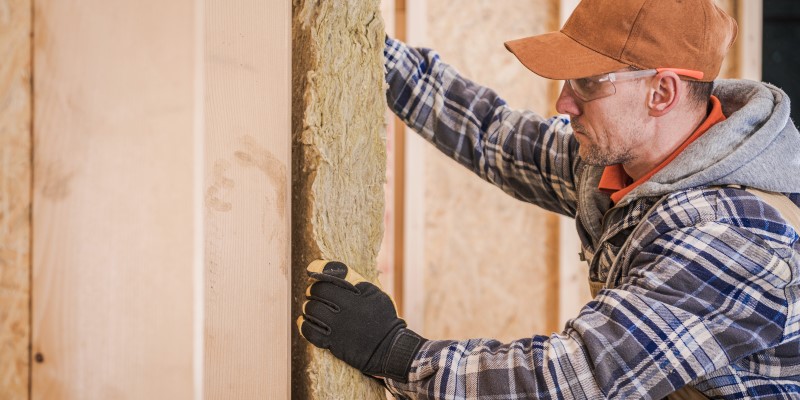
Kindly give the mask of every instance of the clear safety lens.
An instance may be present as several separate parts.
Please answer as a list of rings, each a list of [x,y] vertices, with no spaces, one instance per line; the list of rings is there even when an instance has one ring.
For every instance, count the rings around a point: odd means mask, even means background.
[[[654,69],[649,70],[618,72],[577,79],[571,79],[567,81],[575,94],[583,101],[590,101],[610,96],[616,94],[616,88],[613,82],[638,79],[656,75],[658,71]]]
[[[613,95],[616,93],[616,89],[612,81],[606,79],[602,80],[597,77],[587,77],[589,78],[572,79],[567,81],[575,94],[583,101],[589,101]],[[603,75],[604,79],[607,76]]]

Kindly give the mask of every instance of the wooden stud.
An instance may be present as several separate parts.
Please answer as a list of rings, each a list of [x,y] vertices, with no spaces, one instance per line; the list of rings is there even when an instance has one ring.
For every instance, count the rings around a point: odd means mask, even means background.
[[[426,164],[424,156],[427,143],[401,121],[396,132],[403,142],[402,173],[404,182],[402,192],[403,211],[402,224],[403,223],[401,259],[401,271],[397,276],[402,277],[401,292],[402,315],[412,329],[424,335],[426,331],[425,322],[425,228],[426,206],[425,186]],[[413,46],[420,46],[427,38],[428,13],[426,0],[400,0],[403,14],[405,24],[397,24],[398,33],[403,36],[406,43]]]
[[[290,371],[290,297],[291,133],[290,121],[291,109],[291,17],[290,2],[205,0],[205,127],[205,274],[205,396],[210,399],[289,399]]]
[[[404,294],[405,248],[406,182],[406,126],[399,118],[394,117],[392,121],[394,125],[394,179],[395,183],[394,192],[394,214],[395,218],[394,231],[394,297],[400,313],[404,316]],[[395,0],[395,17],[394,21],[395,35],[399,40],[406,40],[407,25],[406,14],[406,0]]]
[[[737,39],[738,55],[738,77],[742,79],[747,79],[761,82],[762,76],[763,7],[763,0],[737,0],[736,6],[737,10],[736,15],[740,27],[739,38]]]

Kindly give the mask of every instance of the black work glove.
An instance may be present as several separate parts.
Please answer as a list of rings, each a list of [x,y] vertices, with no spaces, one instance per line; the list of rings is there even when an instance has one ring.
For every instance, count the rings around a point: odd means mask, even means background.
[[[393,301],[387,294],[341,262],[318,260],[308,266],[308,275],[317,281],[310,285],[306,293],[308,301],[303,305],[303,313],[297,321],[301,335],[317,347],[330,350],[333,355],[366,374],[406,382],[412,361],[425,339],[405,327],[406,323],[398,317]]]

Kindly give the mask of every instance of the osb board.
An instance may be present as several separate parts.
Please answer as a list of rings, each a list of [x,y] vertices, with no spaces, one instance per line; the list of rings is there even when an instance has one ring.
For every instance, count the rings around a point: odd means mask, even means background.
[[[195,208],[200,205],[200,196],[195,194],[195,144],[202,139],[195,136],[195,1],[130,0],[110,2],[102,0],[34,1],[34,145],[32,329],[33,337],[32,399],[190,399],[196,394],[193,349],[197,336],[194,324],[194,273],[203,254],[197,255]]]
[[[425,310],[424,334],[432,338],[492,337],[507,340],[555,330],[558,316],[558,221],[555,215],[513,199],[442,155],[429,146],[426,153],[424,252]],[[504,41],[558,29],[558,2],[553,0],[466,0],[462,1],[432,0],[428,2],[427,39],[424,44],[438,50],[444,61],[454,66],[464,75],[496,90],[515,108],[528,108],[547,115],[551,94],[551,83],[526,71],[503,46]]]
[[[370,280],[377,279],[376,259],[383,231],[385,152],[383,47],[384,27],[380,14],[378,0],[352,0],[332,2],[297,0],[293,2],[293,116],[293,196],[292,200],[293,316],[299,315],[306,284],[305,266],[318,257],[343,261]],[[293,336],[292,369],[292,396],[298,399],[361,399],[384,398],[383,389],[376,382],[301,339],[295,329]]]
[[[0,399],[22,399],[28,396],[28,381],[30,330],[29,315],[30,265],[31,147],[31,39],[31,2],[27,0],[0,0],[0,61],[0,108],[0,352],[3,360],[0,364]]]
[[[205,228],[205,399],[289,399],[290,365],[290,225],[290,167],[291,14],[289,2],[273,3],[256,0],[237,1],[205,0],[205,180],[204,184]]]

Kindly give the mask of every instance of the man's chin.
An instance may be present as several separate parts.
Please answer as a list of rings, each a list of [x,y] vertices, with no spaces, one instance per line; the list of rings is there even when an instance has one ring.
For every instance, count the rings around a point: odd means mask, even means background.
[[[610,163],[606,157],[599,156],[596,152],[592,152],[591,149],[584,150],[582,147],[579,151],[579,155],[584,163],[588,165],[600,167],[604,167],[616,163]]]
[[[584,158],[583,160],[585,164],[592,166],[599,167],[604,167],[608,166],[608,164],[600,160],[594,160],[590,158]]]

